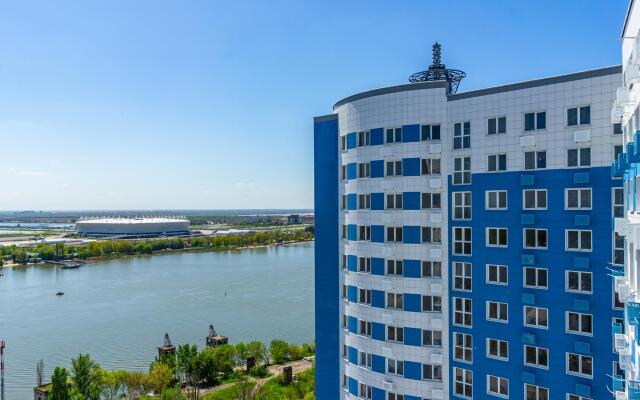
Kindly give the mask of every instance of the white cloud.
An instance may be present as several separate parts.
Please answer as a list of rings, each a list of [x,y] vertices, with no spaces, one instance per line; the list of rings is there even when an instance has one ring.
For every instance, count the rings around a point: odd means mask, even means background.
[[[48,176],[49,174],[48,172],[38,171],[21,171],[20,170],[19,175],[31,176],[40,177],[44,176]]]

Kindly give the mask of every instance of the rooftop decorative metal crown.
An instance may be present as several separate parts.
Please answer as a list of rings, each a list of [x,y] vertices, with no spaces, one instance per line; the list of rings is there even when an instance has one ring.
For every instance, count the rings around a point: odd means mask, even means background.
[[[460,70],[452,69],[447,69],[445,65],[441,61],[441,45],[436,41],[432,48],[433,58],[432,63],[426,71],[421,71],[413,74],[409,77],[409,81],[413,83],[419,82],[444,80],[448,82],[448,87],[449,93],[456,93],[461,81],[466,75],[466,73]]]

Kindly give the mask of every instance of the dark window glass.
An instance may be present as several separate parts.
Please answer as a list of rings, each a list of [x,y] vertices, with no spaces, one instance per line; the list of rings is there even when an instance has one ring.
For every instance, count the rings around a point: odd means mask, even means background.
[[[506,166],[506,155],[504,154],[500,155],[499,156],[498,168],[500,171],[504,171],[507,169]]]
[[[489,135],[496,134],[497,132],[497,126],[495,117],[490,119],[488,119],[488,133]]]
[[[506,117],[501,117],[499,118],[498,119],[498,133],[506,133]]]
[[[537,124],[536,129],[546,129],[546,112],[540,112],[538,113],[537,114],[536,122]]]
[[[529,113],[525,114],[525,131],[535,130],[535,114],[533,113]]]
[[[525,169],[535,169],[535,152],[525,152]]]
[[[614,123],[613,126],[613,134],[622,134],[622,124],[620,123]]]
[[[546,168],[546,151],[541,151],[543,152],[536,152],[537,156],[537,168]]]
[[[586,106],[584,107],[580,107],[580,124],[582,125],[586,124],[590,124],[590,106]]]
[[[421,128],[421,140],[430,140],[431,138],[431,129],[430,125],[422,125]]]
[[[574,126],[578,124],[578,109],[576,108],[569,108],[567,111],[567,125],[570,126]]]
[[[440,125],[432,125],[431,128],[431,140],[440,140]]]

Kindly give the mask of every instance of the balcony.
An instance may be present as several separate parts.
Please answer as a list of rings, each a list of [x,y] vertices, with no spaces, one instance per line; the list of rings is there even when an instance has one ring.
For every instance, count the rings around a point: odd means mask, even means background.
[[[628,389],[627,393],[628,395],[627,399],[630,400],[640,400],[640,382],[636,381],[629,381],[628,385]]]
[[[620,375],[615,375],[613,376],[612,377],[612,383],[613,391],[617,391],[624,392],[625,390],[625,379]]]

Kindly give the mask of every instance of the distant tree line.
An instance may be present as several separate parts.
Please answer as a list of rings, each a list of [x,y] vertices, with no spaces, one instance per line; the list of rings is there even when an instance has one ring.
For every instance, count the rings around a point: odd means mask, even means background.
[[[14,246],[0,247],[0,256],[10,255],[13,261],[17,263],[27,263],[33,255],[43,260],[48,261],[70,258],[111,257],[126,255],[143,255],[161,251],[187,249],[211,249],[216,250],[240,248],[250,246],[275,244],[281,242],[306,241],[313,239],[313,232],[307,232],[299,230],[285,231],[259,232],[254,234],[182,238],[166,238],[135,240],[113,240],[95,241],[80,245],[66,245],[62,243],[52,244],[40,243],[34,248],[26,248]]]
[[[51,379],[48,399],[53,400],[86,400],[147,399],[150,394],[162,400],[199,400],[201,388],[213,386],[225,382],[241,381],[247,377],[237,368],[243,366],[250,355],[256,359],[256,366],[249,372],[249,376],[264,377],[268,375],[266,368],[271,362],[277,364],[301,359],[315,353],[315,344],[293,345],[281,340],[273,340],[268,347],[257,341],[247,343],[225,344],[200,350],[194,345],[187,344],[178,346],[175,354],[164,355],[151,363],[149,372],[116,370],[112,371],[103,370],[88,354],[82,354],[71,360],[71,370],[56,366]]]

